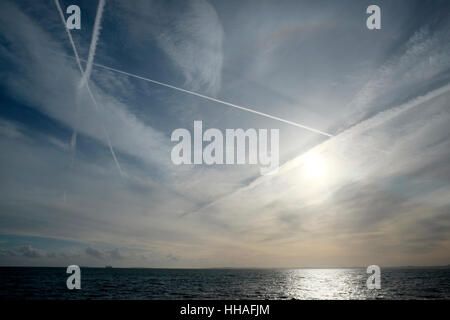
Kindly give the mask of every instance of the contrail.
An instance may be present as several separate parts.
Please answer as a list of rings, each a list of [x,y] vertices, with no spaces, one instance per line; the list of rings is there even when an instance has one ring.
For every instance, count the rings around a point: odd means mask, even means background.
[[[84,72],[80,61],[87,61],[80,58],[69,29],[67,28],[65,18],[59,2],[59,0],[55,0],[55,3],[65,29],[68,35],[75,57],[78,66],[82,77],[84,76]],[[109,149],[111,153],[116,166],[120,174],[124,175],[116,156],[108,133],[102,122],[100,122],[103,131],[106,137]],[[85,84],[90,97],[98,114],[99,114],[100,108],[91,90],[88,81]]]
[[[101,22],[105,0],[100,0],[98,5],[91,41],[86,68],[83,76],[80,82],[80,88],[89,80],[92,69],[92,64],[94,60],[95,53],[97,44],[99,37],[101,26]]]
[[[59,14],[64,26],[74,53],[76,60],[77,64],[82,75],[83,75],[83,69],[81,65],[80,59],[75,45],[71,34],[69,29],[67,28],[66,23],[62,9],[60,5],[59,0],[55,0],[55,3]],[[74,153],[76,149],[77,133],[77,125],[75,122],[75,127],[73,130],[70,147],[71,147],[72,151],[71,168],[73,167],[74,159]],[[78,110],[79,96],[79,90],[77,90],[76,100],[75,113],[75,119],[77,119]]]
[[[59,2],[59,0],[55,0],[55,3],[61,19],[62,21],[72,47],[76,60],[77,63],[81,73],[83,73],[83,69],[81,65],[79,56],[77,51],[71,34],[69,29],[67,28],[65,18]]]
[[[91,41],[89,50],[87,63],[83,74],[78,86],[77,93],[75,111],[75,124],[73,130],[71,142],[72,156],[71,167],[73,167],[76,152],[76,148],[78,129],[78,113],[81,91],[83,87],[89,80],[91,74],[92,68],[92,62],[93,64],[97,44],[99,37],[101,26],[101,21],[104,7],[105,3],[105,0],[100,0],[97,9]]]
[[[172,89],[189,94],[209,100],[218,103],[231,107],[243,110],[252,113],[257,114],[264,117],[279,121],[313,132],[329,137],[333,137],[334,135],[317,129],[275,116],[255,110],[252,108],[241,106],[198,93],[155,80],[154,80],[134,74],[110,67],[97,63],[93,63],[94,66],[118,73],[149,82]],[[86,61],[85,59],[79,59],[82,61]],[[62,55],[59,53],[55,52],[55,54]],[[72,58],[71,56],[63,55]]]
[[[275,116],[255,110],[252,108],[242,106],[231,103],[198,93],[168,84],[137,75],[127,72],[103,65],[96,63],[92,63],[97,67],[101,68],[126,75],[132,77],[156,84],[196,96],[231,107],[239,109],[275,120],[276,120],[298,127],[329,137],[332,137],[333,135],[317,129]]]

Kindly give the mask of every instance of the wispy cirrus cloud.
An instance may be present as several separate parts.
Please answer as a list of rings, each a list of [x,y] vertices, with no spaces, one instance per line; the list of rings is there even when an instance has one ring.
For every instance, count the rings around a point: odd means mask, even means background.
[[[441,28],[433,29],[428,25],[423,26],[420,30],[416,31],[406,43],[398,52],[394,52],[390,58],[383,64],[379,70],[374,71],[365,85],[360,89],[347,107],[354,113],[345,123],[346,126],[353,124],[368,116],[387,108],[391,105],[401,103],[440,85],[449,79],[445,74],[450,66],[450,46],[447,40],[450,36],[448,22],[442,22]]]
[[[192,90],[214,95],[218,92],[221,86],[221,74],[223,62],[223,42],[224,32],[220,21],[214,8],[209,2],[202,0],[189,1],[177,4],[163,1],[145,1],[125,2],[118,3],[120,9],[118,13],[122,19],[129,27],[129,34],[137,44],[144,45],[156,41],[158,45],[180,71],[183,75],[185,80],[185,86]],[[148,21],[152,21],[151,28],[146,27]],[[181,7],[174,10],[175,7]]]

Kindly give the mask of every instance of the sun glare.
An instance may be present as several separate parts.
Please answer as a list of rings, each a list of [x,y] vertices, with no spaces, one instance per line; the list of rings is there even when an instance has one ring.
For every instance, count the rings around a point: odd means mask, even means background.
[[[306,176],[312,179],[321,179],[325,176],[327,169],[326,163],[322,157],[316,154],[308,154],[304,159],[304,172]]]

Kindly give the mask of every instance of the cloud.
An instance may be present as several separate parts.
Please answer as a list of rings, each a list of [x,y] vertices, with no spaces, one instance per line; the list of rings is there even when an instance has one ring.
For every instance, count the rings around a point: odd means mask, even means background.
[[[104,259],[104,254],[98,250],[94,249],[95,248],[87,247],[85,251],[88,255],[93,257],[97,259]]]
[[[218,16],[214,8],[209,2],[202,0],[192,0],[181,3],[172,3],[164,1],[147,1],[136,1],[131,4],[123,1],[119,5],[121,16],[130,27],[129,33],[133,39],[142,45],[152,40],[156,40],[161,49],[169,56],[172,61],[181,71],[185,79],[185,84],[192,90],[215,95],[221,87],[221,72],[223,61],[222,45],[224,32]],[[146,27],[150,21],[152,28]]]
[[[425,25],[415,32],[402,48],[401,53],[396,53],[386,61],[380,69],[374,72],[367,83],[360,89],[347,107],[355,113],[346,121],[346,125],[354,124],[364,118],[389,107],[391,105],[401,103],[437,86],[442,84],[439,78],[446,69],[450,68],[450,45],[448,40],[450,36],[449,31],[449,22],[442,22],[442,28],[433,31],[429,25]]]
[[[178,257],[171,254],[170,254],[166,256],[167,260],[171,262],[176,262],[180,259]]]
[[[0,135],[2,135],[12,139],[23,138],[24,138],[23,134],[20,131],[16,125],[10,122],[0,119]]]
[[[63,248],[56,247],[52,250],[37,249],[30,245],[18,246],[11,245],[4,248],[0,247],[0,266],[9,266],[26,265],[30,266],[37,265],[53,265],[66,267],[71,264],[83,266],[92,266],[103,267],[105,263],[112,264],[115,266],[128,266],[133,263],[138,265],[144,261],[148,264],[156,264],[160,261],[165,261],[171,264],[176,264],[179,260],[169,254],[152,250],[143,250],[132,248],[120,248],[109,249],[106,247],[99,249],[89,246],[85,248],[77,246],[70,246]],[[53,239],[37,238],[41,241],[44,239],[48,243],[52,243]],[[13,236],[20,241],[23,238],[19,236]]]
[[[4,258],[8,258],[17,256],[17,255],[14,251],[7,249],[0,249],[0,257]]]
[[[109,255],[111,259],[118,260],[124,259],[123,255],[120,252],[118,248],[116,248],[114,249],[110,251],[109,250]]]
[[[92,69],[92,65],[94,61],[95,52],[99,38],[101,27],[101,23],[105,1],[106,0],[100,0],[98,6],[96,15],[95,20],[92,36],[86,68],[80,83],[81,88],[85,82],[89,81]]]
[[[24,257],[29,258],[37,258],[42,257],[43,254],[29,245],[28,246],[24,246],[18,249],[18,252],[21,253]]]

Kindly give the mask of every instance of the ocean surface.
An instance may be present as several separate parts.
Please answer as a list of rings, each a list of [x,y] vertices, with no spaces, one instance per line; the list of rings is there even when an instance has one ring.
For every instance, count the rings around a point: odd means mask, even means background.
[[[81,268],[81,290],[68,290],[66,286],[67,277],[66,268],[7,267],[0,267],[0,299],[172,299],[342,299],[450,299],[450,268],[381,268],[381,290],[370,290],[365,286],[368,275],[365,269],[137,269]]]

